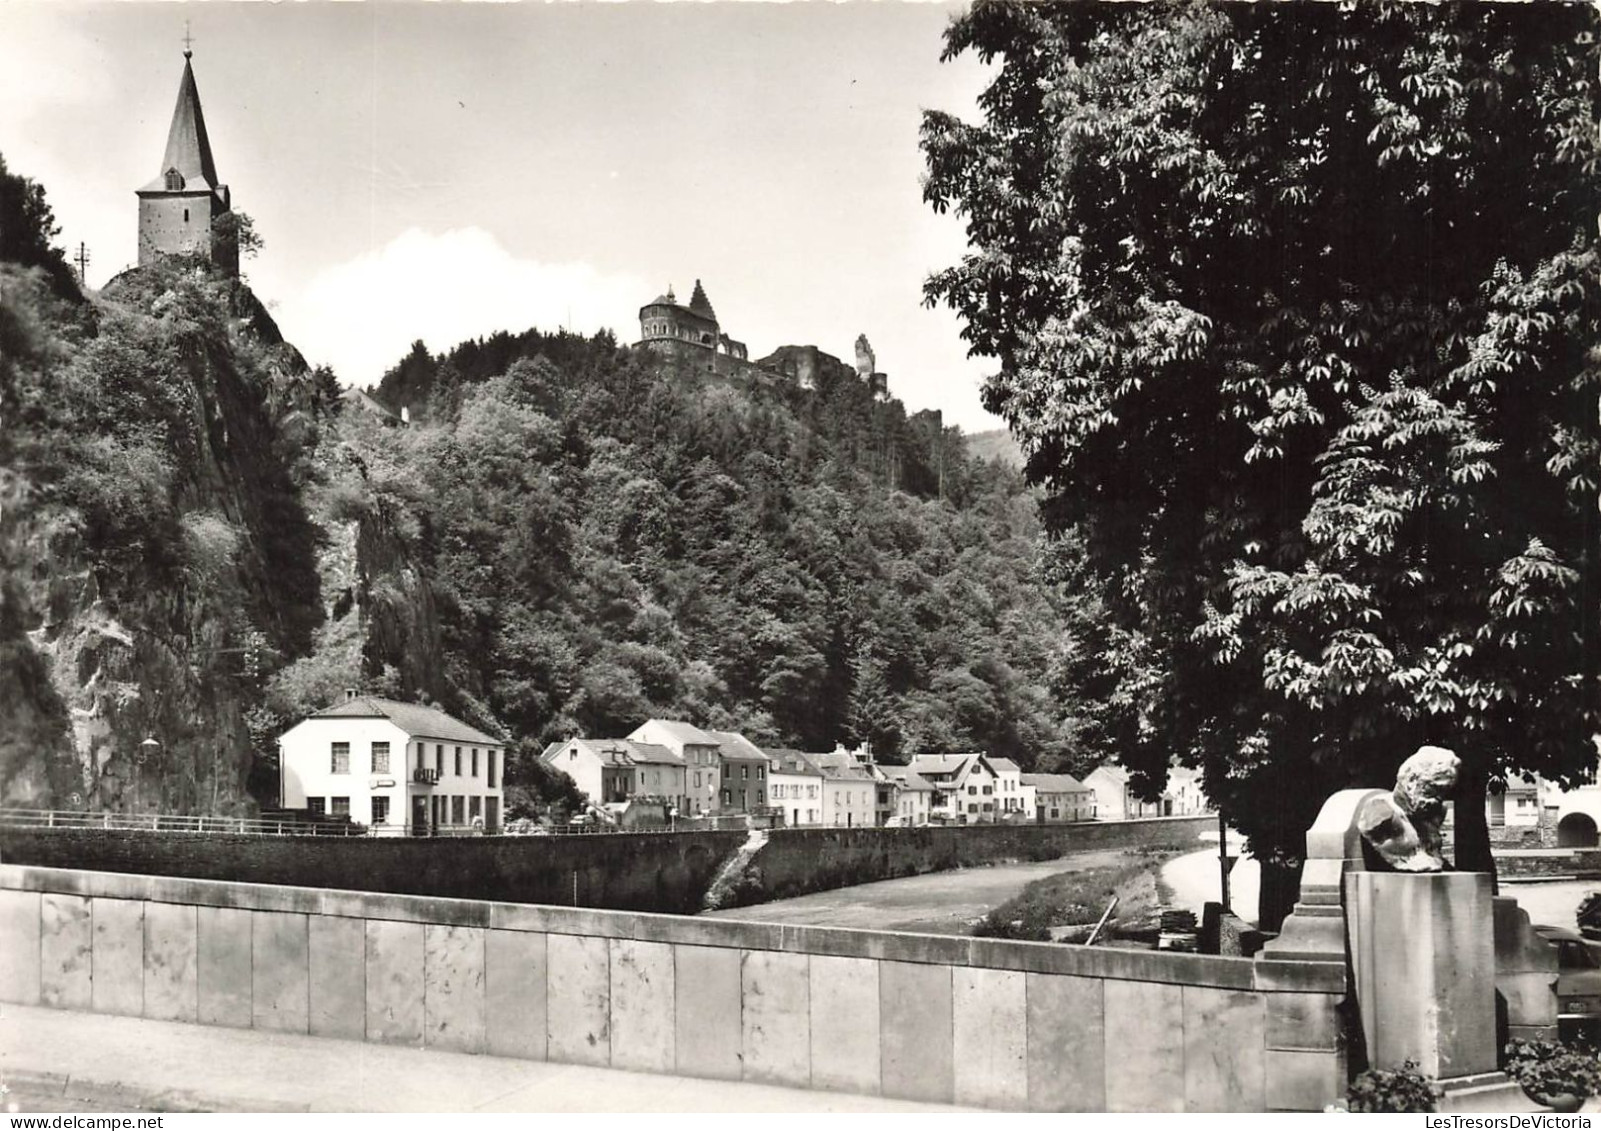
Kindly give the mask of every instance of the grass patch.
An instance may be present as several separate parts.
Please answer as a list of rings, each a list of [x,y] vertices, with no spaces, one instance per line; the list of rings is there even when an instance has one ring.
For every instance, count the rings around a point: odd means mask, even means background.
[[[973,929],[974,936],[1039,941],[1048,941],[1051,927],[1097,923],[1114,894],[1120,897],[1114,920],[1125,928],[1155,923],[1163,899],[1170,896],[1158,882],[1160,866],[1181,853],[1177,850],[1157,848],[1126,849],[1114,863],[1057,874],[1029,883],[1017,896],[990,911]]]

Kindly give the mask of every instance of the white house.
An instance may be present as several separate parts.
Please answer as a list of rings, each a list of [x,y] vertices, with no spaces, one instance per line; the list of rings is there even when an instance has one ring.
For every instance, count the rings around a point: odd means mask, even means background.
[[[877,785],[871,773],[847,751],[807,754],[823,775],[823,824],[842,827],[874,827],[877,823],[875,818]]]
[[[769,757],[768,775],[771,804],[783,810],[785,823],[789,827],[817,826],[823,823],[823,801],[824,773],[804,752],[792,750],[772,750],[767,752]]]
[[[679,813],[684,816],[697,816],[714,812],[720,807],[719,795],[722,773],[719,743],[711,734],[689,723],[677,720],[650,719],[627,736],[629,740],[667,748],[681,759],[685,769],[684,801]]]
[[[1106,763],[1087,774],[1082,783],[1094,790],[1098,819],[1113,820],[1171,815],[1172,800],[1169,796],[1153,802],[1140,800],[1130,788],[1130,773],[1124,767],[1111,763]]]
[[[1035,789],[1035,804],[1034,819],[1041,823],[1065,822],[1094,819],[1097,815],[1095,792],[1069,775],[1061,774],[1025,774],[1025,784]]]
[[[1034,787],[1030,784],[1018,765],[1008,759],[992,757],[986,760],[996,775],[996,802],[998,815],[1002,818],[1033,820],[1035,816],[1036,798]]]
[[[897,826],[904,827],[924,826],[929,823],[930,808],[935,789],[919,775],[908,767],[889,766],[883,768],[884,773],[896,783],[896,811],[892,819]]]
[[[996,790],[998,776],[982,753],[962,754],[922,754],[914,756],[908,767],[927,782],[935,790],[930,805],[930,820],[962,824],[994,822],[997,813]]]
[[[637,798],[659,798],[669,807],[681,812],[686,799],[684,792],[685,767],[681,758],[667,747],[622,739],[574,737],[563,743],[551,743],[541,755],[542,761],[568,775],[596,806],[616,805]]]
[[[284,808],[348,817],[378,835],[426,835],[439,831],[499,830],[502,822],[506,743],[433,707],[347,692],[344,699],[293,726],[279,737],[280,803]]]

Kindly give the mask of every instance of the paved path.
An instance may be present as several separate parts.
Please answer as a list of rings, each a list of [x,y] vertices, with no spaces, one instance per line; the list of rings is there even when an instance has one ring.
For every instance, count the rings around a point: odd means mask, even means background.
[[[306,1036],[100,1015],[0,1004],[0,1079],[9,1089],[6,1106],[37,1112],[223,1111],[232,1112],[321,1111],[396,1112],[937,1112],[957,1109],[887,1099],[471,1055]]]
[[[1173,859],[1164,866],[1160,874],[1162,882],[1171,890],[1173,906],[1193,910],[1199,922],[1205,902],[1219,900],[1221,883],[1218,853],[1214,833],[1212,847]],[[1230,871],[1230,905],[1235,914],[1253,924],[1257,921],[1260,880],[1260,868],[1256,860],[1240,853]]]

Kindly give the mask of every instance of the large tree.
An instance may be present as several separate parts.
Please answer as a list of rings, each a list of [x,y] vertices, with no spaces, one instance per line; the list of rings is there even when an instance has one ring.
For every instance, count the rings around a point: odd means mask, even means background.
[[[1481,796],[1498,774],[1529,770],[1570,782],[1595,769],[1601,710],[1598,514],[1601,287],[1598,277],[1597,13],[1590,5],[1075,4],[979,3],[948,28],[946,52],[998,63],[975,125],[930,112],[923,125],[927,201],[966,218],[970,254],[928,280],[926,296],[961,313],[973,353],[999,360],[984,396],[1021,439],[1051,527],[1082,540],[1088,571],[1121,642],[1096,700],[1123,760],[1153,785],[1174,756],[1203,769],[1206,787],[1265,859],[1290,875],[1322,798],[1342,786],[1388,784],[1398,763],[1424,741],[1453,747],[1464,760],[1458,863],[1490,868]],[[1282,885],[1263,901],[1269,923],[1282,914]]]

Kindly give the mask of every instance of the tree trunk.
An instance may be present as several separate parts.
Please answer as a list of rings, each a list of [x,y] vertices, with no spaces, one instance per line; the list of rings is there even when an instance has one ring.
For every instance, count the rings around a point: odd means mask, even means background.
[[[1258,928],[1265,932],[1278,932],[1281,928],[1283,920],[1290,914],[1298,897],[1301,872],[1301,864],[1287,865],[1264,860],[1260,865],[1260,881],[1258,915]]]
[[[1485,872],[1491,876],[1492,893],[1497,893],[1496,870],[1491,850],[1486,810],[1486,797],[1489,777],[1487,768],[1475,759],[1464,757],[1454,804],[1455,865],[1458,871]]]

